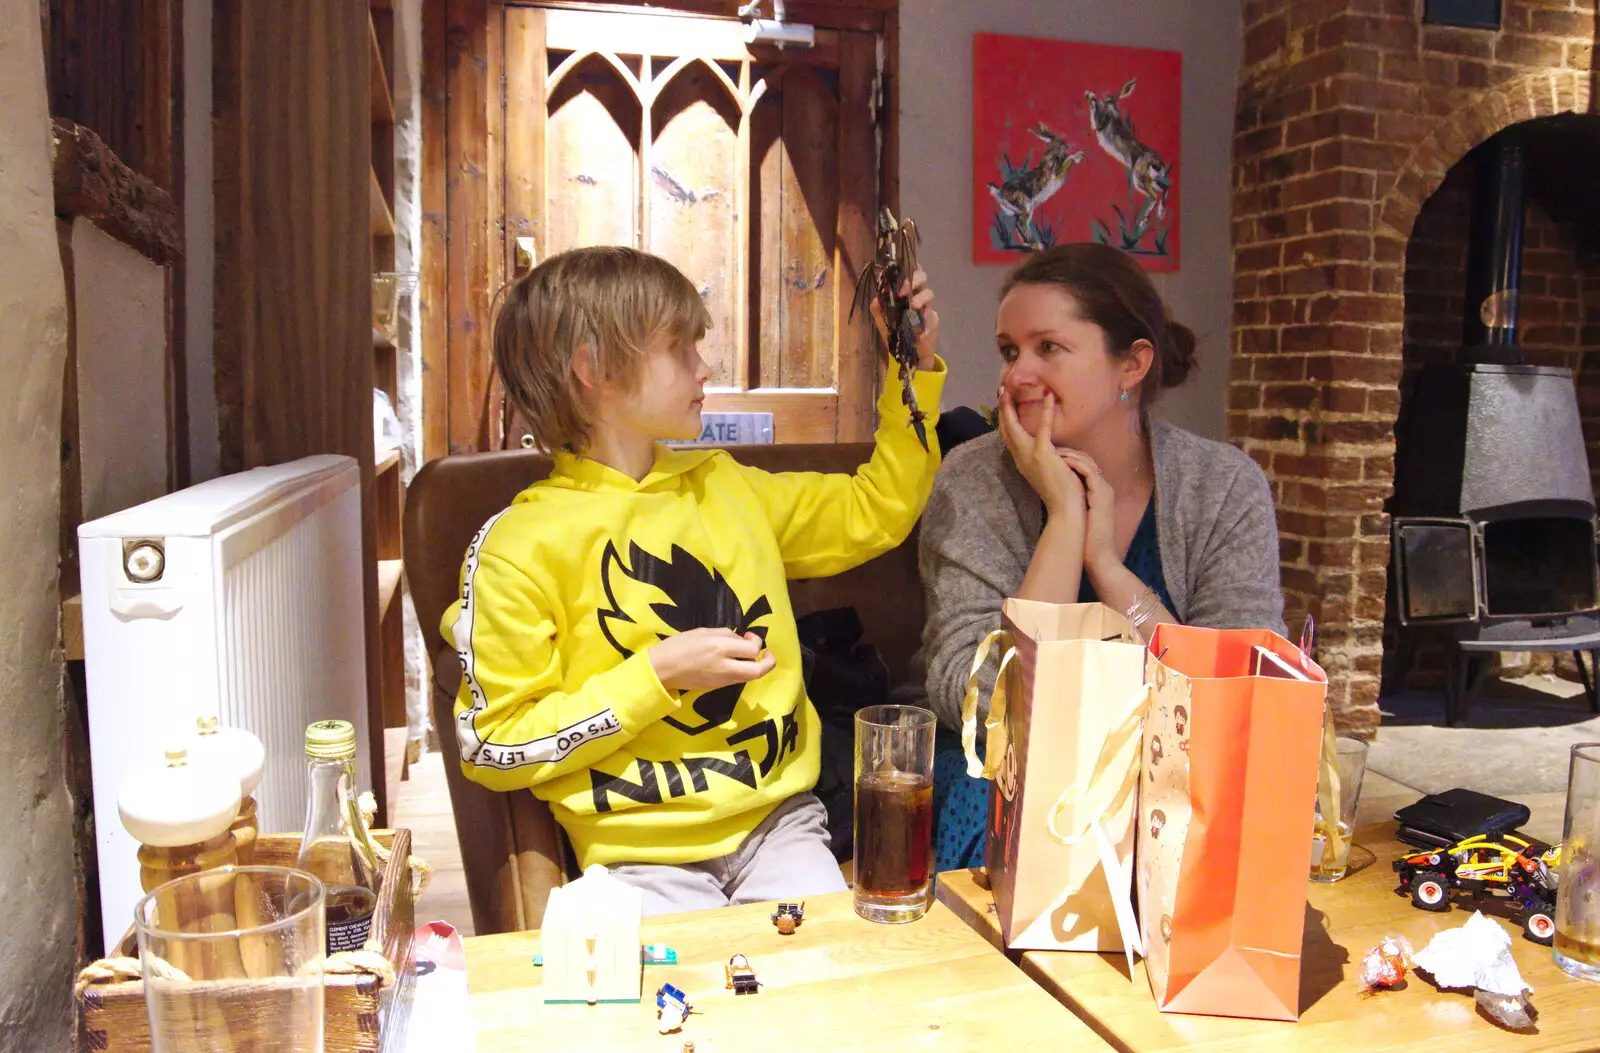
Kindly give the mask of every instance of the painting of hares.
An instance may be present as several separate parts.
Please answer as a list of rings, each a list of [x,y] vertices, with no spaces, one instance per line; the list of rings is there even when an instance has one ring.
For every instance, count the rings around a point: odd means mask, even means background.
[[[987,34],[975,35],[975,112],[974,262],[1009,263],[1020,254],[1066,242],[1095,240],[1128,251],[1151,270],[1177,270],[1179,257],[1178,166],[1182,64],[1180,53]]]

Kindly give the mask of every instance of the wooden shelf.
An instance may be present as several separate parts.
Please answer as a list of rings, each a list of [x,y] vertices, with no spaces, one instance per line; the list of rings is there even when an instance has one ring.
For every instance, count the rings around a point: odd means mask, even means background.
[[[395,232],[393,217],[375,171],[369,167],[370,182],[369,201],[371,233],[372,237],[392,237]]]
[[[380,620],[385,616],[398,593],[403,574],[403,561],[398,559],[378,561],[378,603]]]
[[[395,117],[391,92],[375,25],[369,14],[370,69],[371,83],[371,122],[376,125],[392,125]]]
[[[380,352],[391,352],[395,350],[395,344],[388,339],[378,327],[373,326],[373,346],[375,351]]]
[[[400,450],[396,447],[377,460],[375,467],[375,476],[381,476],[388,471],[398,466],[400,459]]]

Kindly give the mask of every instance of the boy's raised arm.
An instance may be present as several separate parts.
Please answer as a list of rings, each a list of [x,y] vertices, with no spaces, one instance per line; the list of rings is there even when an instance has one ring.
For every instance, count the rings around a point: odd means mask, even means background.
[[[505,560],[480,550],[469,554],[464,572],[462,600],[445,614],[441,629],[454,643],[463,665],[463,681],[455,706],[455,730],[464,774],[475,781],[498,791],[521,789],[591,766],[626,743],[644,727],[674,709],[678,700],[661,685],[647,653],[642,651],[566,690],[566,674],[555,641],[557,625],[543,591],[528,575]]]
[[[769,517],[779,543],[788,578],[820,577],[842,572],[900,544],[909,534],[928,499],[940,458],[935,428],[946,371],[942,360],[936,360],[934,368],[919,370],[912,381],[918,404],[926,416],[924,423],[930,449],[924,450],[911,424],[910,409],[902,402],[901,385],[891,370],[878,403],[879,419],[872,458],[853,474],[806,472],[768,473],[747,467],[742,470]]]

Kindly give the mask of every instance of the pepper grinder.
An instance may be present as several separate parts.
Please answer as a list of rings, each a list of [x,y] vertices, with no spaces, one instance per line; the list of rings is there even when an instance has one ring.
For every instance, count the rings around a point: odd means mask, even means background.
[[[209,764],[191,764],[184,744],[168,746],[164,763],[135,771],[122,786],[117,805],[124,828],[141,844],[137,852],[142,887],[148,894],[172,879],[236,863],[236,854],[229,826],[239,814],[239,783],[232,775]],[[221,876],[188,892],[174,891],[156,905],[164,924],[179,931],[224,932],[238,927],[232,879]],[[185,946],[186,941],[177,941],[167,954],[171,965],[185,972],[206,967],[203,948]]]
[[[237,860],[240,865],[250,865],[254,860],[254,850],[258,835],[257,804],[253,794],[260,784],[264,762],[264,748],[259,738],[245,729],[220,727],[216,715],[205,715],[197,718],[195,738],[188,748],[193,762],[210,764],[239,778],[241,802],[238,813],[230,828],[234,838]]]
[[[238,862],[230,826],[240,814],[239,783],[227,773],[209,764],[190,764],[186,746],[174,745],[165,750],[165,763],[136,772],[123,784],[118,801],[119,814],[126,830],[141,844],[138,853],[142,889],[147,892],[176,877]]]

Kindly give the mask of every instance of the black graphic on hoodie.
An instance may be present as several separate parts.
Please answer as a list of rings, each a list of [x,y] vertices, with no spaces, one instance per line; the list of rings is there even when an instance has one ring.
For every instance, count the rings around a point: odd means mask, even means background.
[[[619,642],[611,629],[612,623],[639,624],[639,618],[623,609],[617,598],[617,585],[630,581],[652,586],[666,596],[667,602],[654,602],[646,605],[671,632],[657,632],[660,638],[698,628],[726,628],[740,634],[753,633],[765,643],[768,627],[753,624],[773,612],[766,595],[760,596],[746,609],[720,571],[714,571],[678,545],[673,545],[667,560],[651,554],[634,541],[629,543],[628,562],[624,562],[613,541],[608,543],[601,560],[602,586],[609,606],[596,612],[600,630],[610,644],[625,658],[634,653]],[[730,720],[745,684],[733,684],[701,693],[691,705],[700,723],[692,726],[669,716],[662,718],[665,723],[689,735],[699,735]]]

